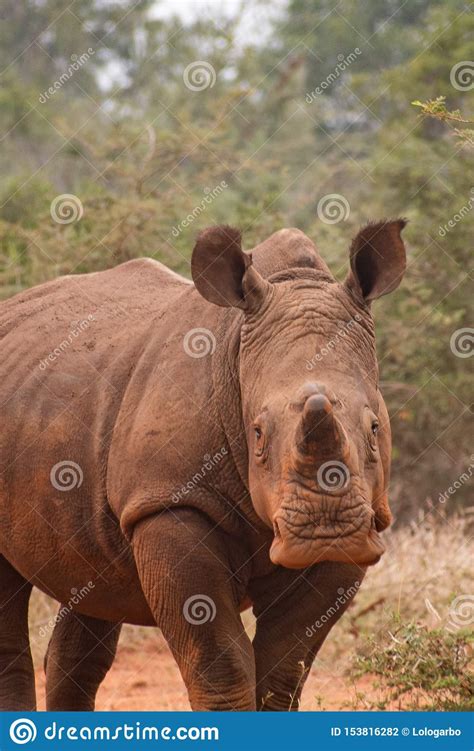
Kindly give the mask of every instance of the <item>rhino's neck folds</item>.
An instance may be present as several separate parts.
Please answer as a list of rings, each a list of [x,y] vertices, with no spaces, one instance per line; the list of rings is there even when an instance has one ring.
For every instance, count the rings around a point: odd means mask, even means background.
[[[238,310],[223,310],[220,322],[220,329],[218,333],[219,341],[222,341],[222,346],[217,348],[213,356],[212,367],[212,374],[214,393],[218,395],[217,404],[224,433],[228,443],[229,453],[235,465],[235,469],[243,486],[242,491],[248,491],[248,450],[242,411],[242,403],[240,381],[240,359],[241,331],[244,320],[243,314]]]

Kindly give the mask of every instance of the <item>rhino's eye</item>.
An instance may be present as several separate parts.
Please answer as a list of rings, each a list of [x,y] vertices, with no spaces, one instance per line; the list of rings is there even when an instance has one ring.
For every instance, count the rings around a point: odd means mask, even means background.
[[[255,445],[254,450],[255,456],[261,460],[265,459],[264,458],[265,450],[265,439],[263,431],[260,426],[257,425],[253,427],[255,438]]]
[[[379,421],[376,415],[368,407],[365,417],[365,442],[367,450],[367,457],[369,461],[378,461],[378,443],[377,436],[379,429]]]

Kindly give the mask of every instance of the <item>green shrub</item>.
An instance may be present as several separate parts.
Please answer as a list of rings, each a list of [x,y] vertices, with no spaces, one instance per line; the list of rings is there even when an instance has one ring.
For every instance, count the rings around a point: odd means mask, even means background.
[[[363,653],[355,658],[353,677],[358,678],[366,674],[380,676],[381,697],[366,708],[386,709],[398,702],[398,708],[407,710],[466,711],[473,708],[474,681],[471,669],[473,634],[464,629],[452,632],[445,629],[432,630],[415,622],[401,624],[395,619],[396,627],[388,632],[388,642],[370,638]]]

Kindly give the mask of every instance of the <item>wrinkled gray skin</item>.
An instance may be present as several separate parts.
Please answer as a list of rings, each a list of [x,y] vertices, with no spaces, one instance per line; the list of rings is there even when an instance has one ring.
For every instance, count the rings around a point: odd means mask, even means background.
[[[370,301],[396,288],[406,267],[400,220],[369,225],[354,240],[350,250],[351,270],[344,284],[336,283],[310,240],[298,230],[280,230],[248,255],[241,250],[239,232],[227,227],[209,228],[198,237],[192,260],[193,285],[152,260],[137,260],[98,274],[64,277],[22,293],[0,305],[2,434],[0,440],[0,710],[35,709],[34,683],[27,628],[27,608],[32,585],[64,603],[46,657],[48,710],[92,709],[99,684],[112,663],[121,622],[160,626],[182,672],[193,709],[296,709],[306,674],[320,645],[357,590],[367,566],[376,562],[384,550],[378,533],[390,523],[387,495],[390,457],[390,429],[379,387]],[[258,626],[252,643],[244,630],[238,612],[253,604]]]

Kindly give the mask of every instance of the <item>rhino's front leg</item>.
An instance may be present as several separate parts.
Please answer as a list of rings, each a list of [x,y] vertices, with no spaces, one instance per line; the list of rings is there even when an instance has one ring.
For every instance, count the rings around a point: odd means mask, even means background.
[[[255,654],[257,678],[257,709],[279,711],[298,710],[301,692],[314,658],[330,630],[343,613],[356,593],[365,573],[360,567],[346,564],[324,562],[303,571],[292,571],[281,568],[269,576],[254,582],[252,595],[257,622],[256,634],[253,643]]]
[[[252,645],[243,628],[238,610],[239,596],[229,581],[231,574],[228,559],[229,546],[222,533],[200,512],[188,508],[165,511],[138,524],[134,531],[132,543],[142,586],[156,621],[167,641],[177,662],[186,685],[192,710],[255,710],[255,667]]]

